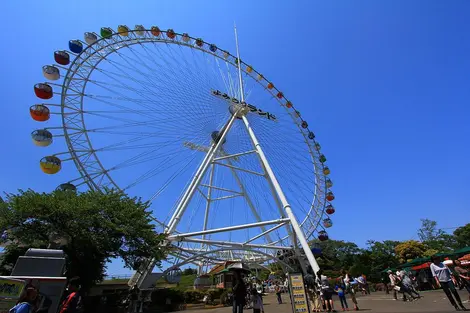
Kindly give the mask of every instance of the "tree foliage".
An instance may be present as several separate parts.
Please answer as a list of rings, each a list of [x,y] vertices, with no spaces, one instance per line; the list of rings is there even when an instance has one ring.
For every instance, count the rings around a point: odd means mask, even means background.
[[[453,236],[446,233],[441,229],[437,228],[437,222],[432,220],[426,219],[421,219],[422,226],[418,231],[418,236],[420,240],[426,247],[430,251],[435,250],[439,252],[448,252],[453,250],[455,246],[455,240]]]
[[[189,267],[190,268],[187,268],[183,270],[183,274],[184,276],[197,274],[197,270]]]
[[[456,229],[453,233],[456,244],[456,248],[459,249],[466,247],[470,245],[470,223]]]
[[[395,247],[395,251],[397,255],[399,258],[400,262],[407,262],[419,257],[422,257],[424,253],[426,250],[426,246],[422,243],[418,241],[414,240],[408,240],[410,241],[405,241],[399,244]]]
[[[23,254],[26,247],[45,248],[54,245],[63,250],[66,255],[67,277],[80,276],[85,288],[103,279],[106,262],[118,257],[123,259],[128,268],[137,268],[144,258],[155,257],[158,261],[164,259],[167,250],[163,245],[164,235],[155,233],[150,214],[148,203],[136,198],[131,198],[122,193],[111,190],[104,193],[90,191],[83,193],[76,193],[68,191],[56,191],[52,193],[38,193],[31,190],[25,191],[20,190],[18,194],[8,194],[4,203],[0,203],[0,229],[8,229],[8,237],[11,241],[1,259],[0,266],[4,272],[11,268],[15,261],[17,256]]]
[[[333,240],[329,239],[331,240],[321,242],[316,240],[311,242],[311,245],[315,245],[319,247],[322,251],[322,255],[317,258],[320,268],[322,268],[325,274],[329,276],[339,276],[342,269],[349,269],[354,263],[354,259],[356,255],[360,254],[362,250],[358,247],[355,243],[338,240]]]

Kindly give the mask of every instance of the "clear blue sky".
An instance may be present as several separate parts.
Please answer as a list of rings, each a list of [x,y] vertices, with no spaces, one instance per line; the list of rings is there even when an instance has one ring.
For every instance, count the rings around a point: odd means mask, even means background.
[[[389,239],[402,240],[414,238],[422,217],[437,220],[441,227],[459,226],[469,222],[470,158],[470,109],[467,102],[470,97],[470,54],[469,23],[470,1],[394,1],[184,1],[140,1],[134,4],[128,1],[88,1],[4,2],[0,18],[6,26],[1,43],[3,74],[0,79],[3,91],[2,108],[3,149],[0,158],[3,165],[0,181],[0,191],[14,192],[18,188],[51,191],[61,182],[75,175],[73,167],[61,172],[62,178],[52,178],[41,173],[37,162],[45,153],[31,143],[30,132],[37,126],[29,117],[28,108],[37,101],[33,92],[34,83],[43,81],[41,65],[53,63],[52,53],[58,49],[67,49],[68,39],[82,38],[85,31],[98,31],[103,25],[116,28],[119,24],[151,26],[155,25],[198,36],[234,52],[233,22],[236,21],[239,31],[242,58],[252,64],[278,85],[297,105],[320,141],[332,172],[337,211],[330,234],[332,238],[353,241],[363,246],[368,239],[382,240]],[[112,273],[126,272],[116,262],[108,270]]]

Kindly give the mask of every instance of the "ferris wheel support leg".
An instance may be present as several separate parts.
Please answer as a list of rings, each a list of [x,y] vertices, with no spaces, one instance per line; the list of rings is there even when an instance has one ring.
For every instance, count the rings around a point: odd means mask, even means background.
[[[246,116],[242,116],[243,121],[254,146],[258,153],[260,158],[261,159],[266,170],[268,176],[287,215],[289,219],[292,226],[293,230],[303,249],[312,269],[315,274],[320,270],[319,266],[310,248],[301,228],[300,227],[290,205],[287,200],[283,191],[272,169],[250,124]]]
[[[216,143],[213,143],[202,163],[192,180],[189,186],[185,192],[174,213],[168,224],[168,228],[166,229],[165,233],[172,233],[176,228],[190,201],[206,172],[209,166],[219,150],[226,136],[233,124],[236,119],[237,113],[234,113],[231,117],[221,132],[222,134]]]
[[[204,217],[203,231],[207,230],[210,206],[211,206],[212,187],[209,187],[207,191],[207,195],[205,212]],[[211,166],[209,180],[209,185],[213,187],[213,179],[215,170],[215,166],[212,162]],[[202,275],[203,273],[203,263],[202,260],[199,264],[198,271],[198,275]],[[204,243],[201,243],[201,249],[205,248],[204,247]],[[202,235],[202,240],[206,239],[205,238],[205,234]]]

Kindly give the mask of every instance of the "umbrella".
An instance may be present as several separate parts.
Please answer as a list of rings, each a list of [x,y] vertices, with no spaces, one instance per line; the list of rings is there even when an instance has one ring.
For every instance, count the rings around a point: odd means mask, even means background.
[[[463,248],[458,250],[453,253],[455,254],[460,254],[458,255],[466,254],[470,253],[470,246]]]
[[[462,257],[458,259],[462,261],[465,260],[470,260],[470,254],[467,254]]]
[[[230,264],[227,268],[227,270],[232,271],[237,271],[250,272],[250,270],[249,266],[241,262],[237,262],[237,263]]]
[[[441,257],[443,258],[452,256],[456,253],[454,252],[450,253],[438,253],[433,255],[433,257]]]
[[[412,267],[412,270],[418,271],[417,270],[429,268],[429,267],[431,263],[432,262],[428,262],[421,265],[415,266]]]

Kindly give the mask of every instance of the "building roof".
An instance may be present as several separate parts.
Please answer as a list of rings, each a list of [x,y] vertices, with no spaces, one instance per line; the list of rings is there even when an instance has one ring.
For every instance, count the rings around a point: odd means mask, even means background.
[[[226,269],[230,264],[237,263],[233,261],[225,261],[227,262],[223,262],[216,265],[208,272],[208,275],[214,275],[220,273]]]

